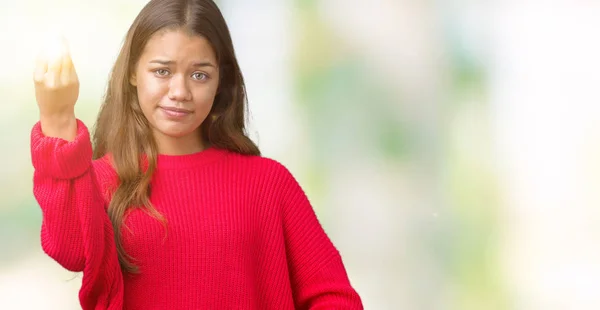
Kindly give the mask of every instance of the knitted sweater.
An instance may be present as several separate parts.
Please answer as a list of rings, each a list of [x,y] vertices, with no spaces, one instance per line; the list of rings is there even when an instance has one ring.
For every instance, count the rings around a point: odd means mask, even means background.
[[[42,210],[41,244],[44,251],[66,269],[83,273],[79,299],[83,309],[262,309],[363,309],[360,298],[350,283],[339,253],[325,233],[301,187],[287,169],[276,161],[258,156],[246,156],[213,147],[195,154],[177,156],[159,155],[156,170],[152,180],[150,201],[168,222],[166,226],[142,210],[134,209],[126,217],[122,231],[124,248],[139,268],[138,274],[123,273],[120,268],[113,236],[113,229],[106,210],[113,189],[118,183],[118,178],[107,157],[92,161],[92,148],[87,127],[78,119],[78,132],[74,142],[43,136],[39,122],[32,128],[31,148],[34,171],[34,195]]]

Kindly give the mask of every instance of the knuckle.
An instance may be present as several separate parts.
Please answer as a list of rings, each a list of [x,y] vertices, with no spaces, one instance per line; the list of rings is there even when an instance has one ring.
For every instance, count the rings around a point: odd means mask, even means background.
[[[57,81],[51,80],[47,81],[46,81],[45,85],[48,90],[57,90],[58,88],[58,86],[56,82]]]

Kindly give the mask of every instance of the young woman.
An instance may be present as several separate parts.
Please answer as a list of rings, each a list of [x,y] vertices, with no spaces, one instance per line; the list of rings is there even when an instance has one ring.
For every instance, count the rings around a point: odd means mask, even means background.
[[[246,99],[244,85],[227,26],[217,6],[211,0],[152,0],[143,9],[130,28],[111,75],[93,135],[94,149],[87,128],[73,113],[79,90],[79,82],[69,54],[65,53],[56,59],[39,60],[34,77],[40,120],[32,129],[31,146],[34,174],[34,193],[43,213],[41,240],[44,251],[66,269],[84,272],[79,297],[84,309],[363,309],[360,298],[350,283],[340,255],[324,231],[302,189],[287,169],[277,162],[260,156],[258,147],[244,134]]]

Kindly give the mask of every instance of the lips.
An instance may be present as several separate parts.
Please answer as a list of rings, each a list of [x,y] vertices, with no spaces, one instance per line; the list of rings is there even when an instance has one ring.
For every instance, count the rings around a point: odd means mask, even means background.
[[[166,116],[170,118],[181,118],[186,116],[192,113],[192,111],[185,109],[173,107],[161,107],[163,106],[159,107]]]
[[[160,108],[166,111],[168,111],[178,113],[191,113],[192,111],[186,109],[171,107],[163,107],[161,106]]]

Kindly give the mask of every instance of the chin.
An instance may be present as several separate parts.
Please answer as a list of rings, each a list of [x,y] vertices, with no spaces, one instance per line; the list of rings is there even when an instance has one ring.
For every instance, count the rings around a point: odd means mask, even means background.
[[[197,127],[187,126],[180,126],[182,125],[174,126],[160,126],[161,125],[157,126],[158,131],[162,134],[162,135],[174,138],[180,138],[188,136],[198,131],[198,125]]]

